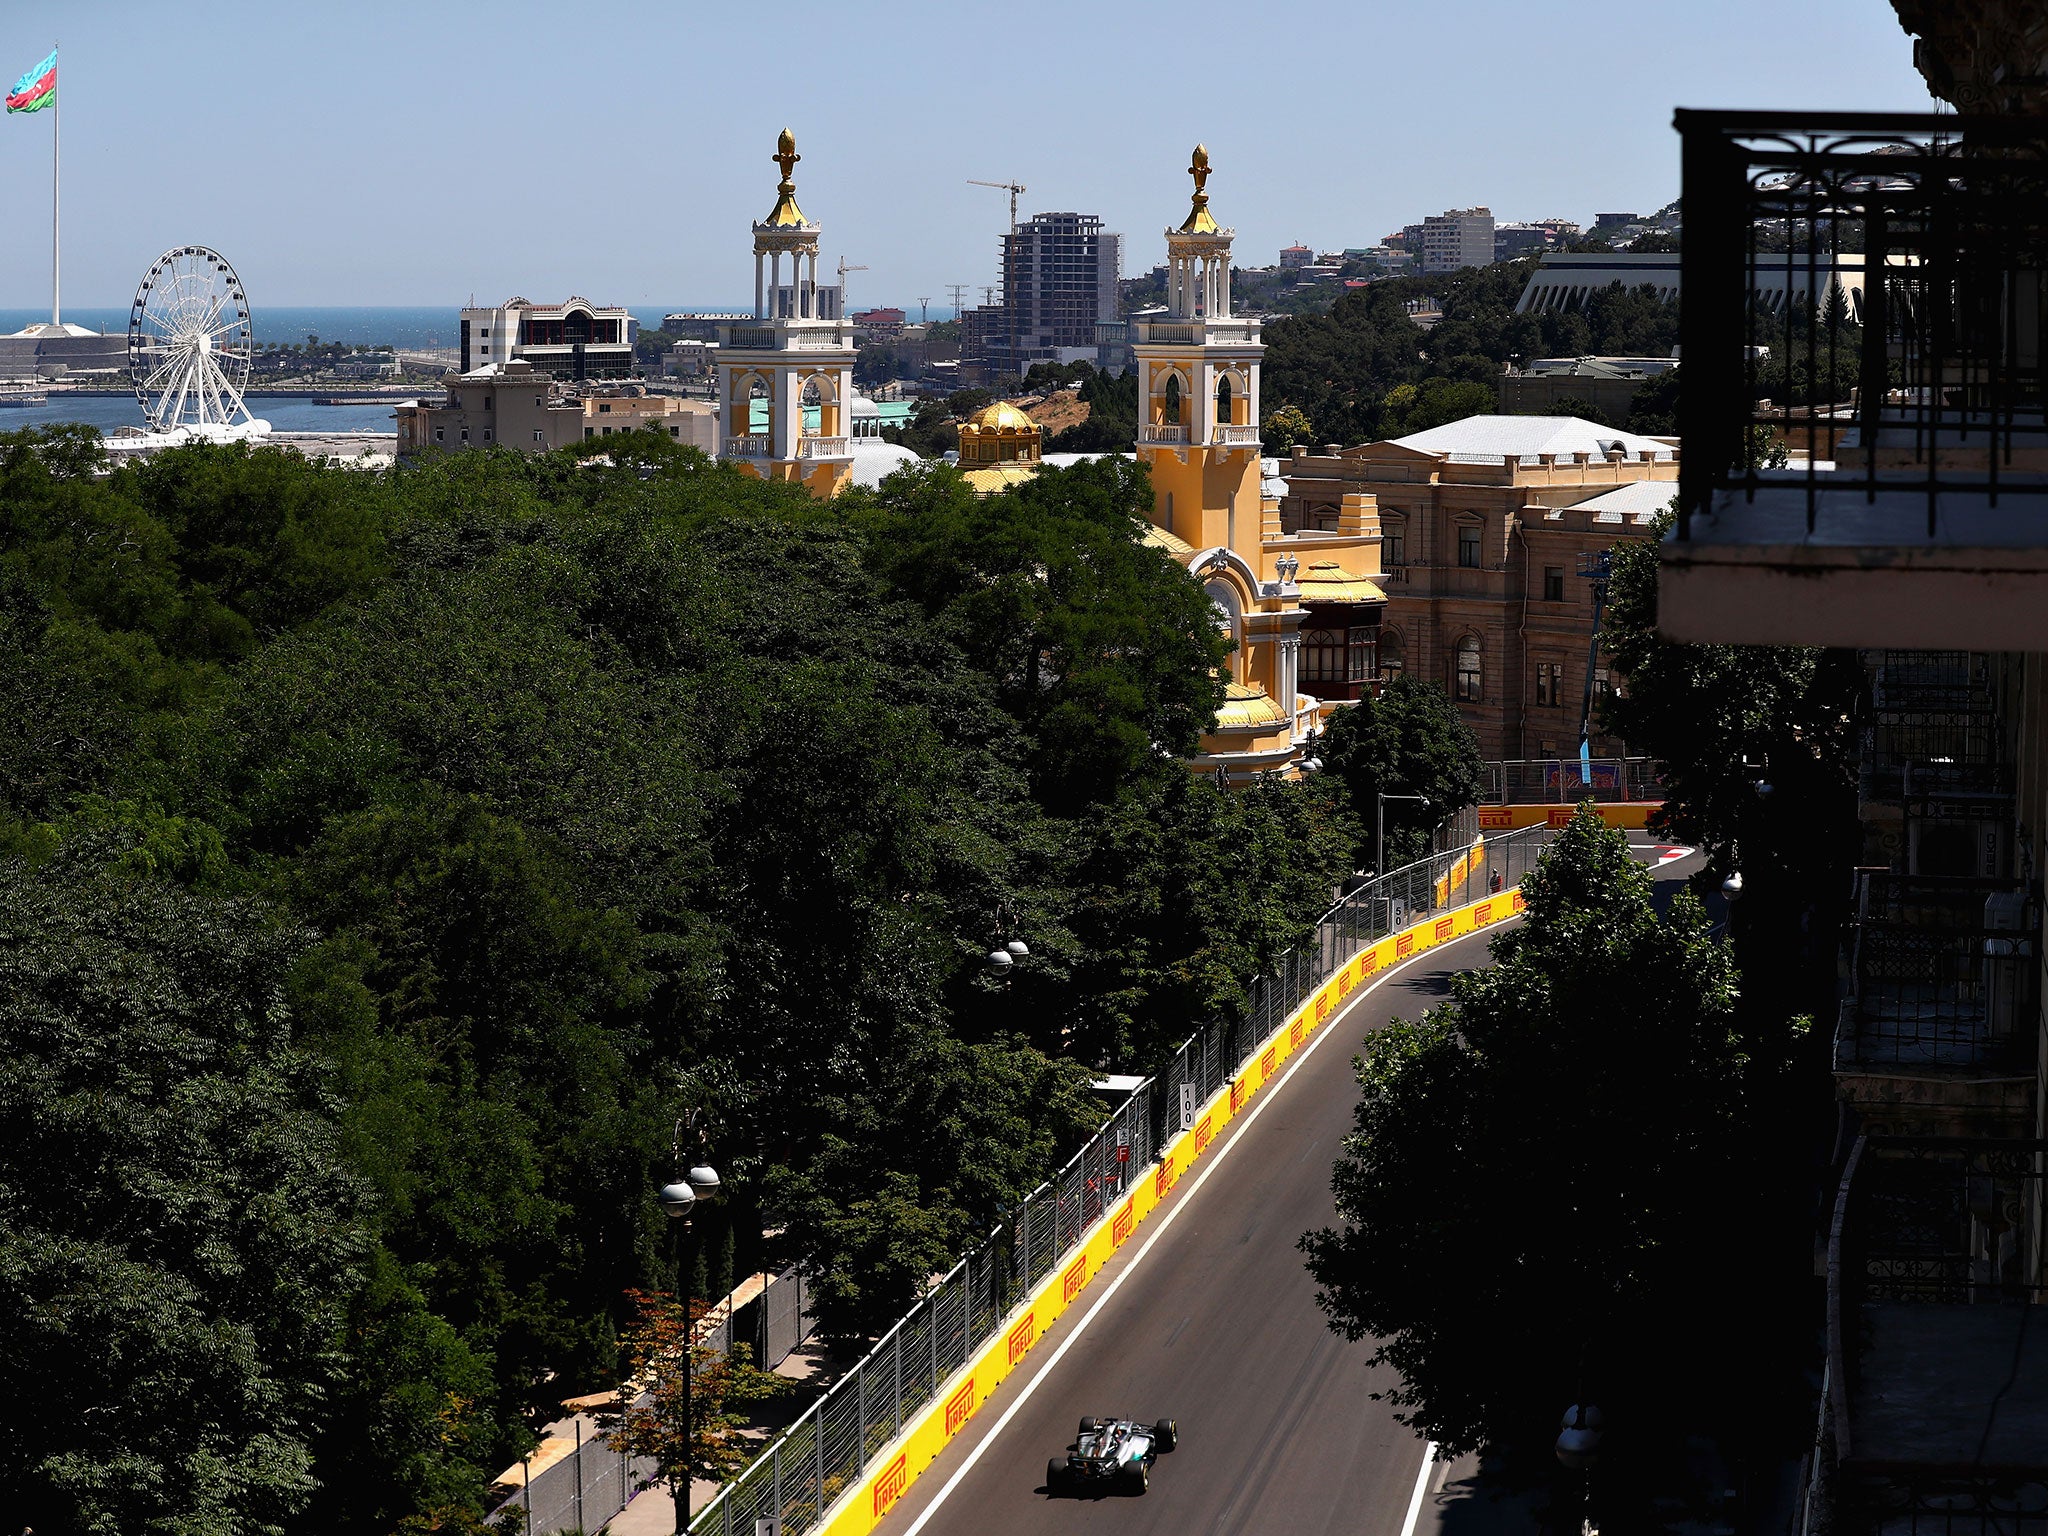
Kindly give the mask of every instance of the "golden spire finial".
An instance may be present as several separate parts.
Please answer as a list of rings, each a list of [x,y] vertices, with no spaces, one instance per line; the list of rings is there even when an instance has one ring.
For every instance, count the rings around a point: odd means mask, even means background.
[[[1207,234],[1219,232],[1219,228],[1208,210],[1209,197],[1205,189],[1210,170],[1209,156],[1204,145],[1198,144],[1194,150],[1189,172],[1195,184],[1190,215],[1181,227],[1181,232]]]
[[[776,153],[770,158],[781,169],[781,179],[778,184],[778,200],[765,223],[770,226],[785,227],[801,226],[807,222],[794,200],[795,185],[792,176],[793,166],[802,158],[796,153],[793,133],[785,127],[778,137]]]

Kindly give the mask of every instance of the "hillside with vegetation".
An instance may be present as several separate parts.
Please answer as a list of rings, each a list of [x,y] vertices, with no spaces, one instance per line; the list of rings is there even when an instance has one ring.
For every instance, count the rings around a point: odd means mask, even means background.
[[[1311,431],[1298,440],[1349,444],[1401,436],[1470,415],[1498,411],[1498,381],[1509,363],[1582,355],[1669,356],[1678,339],[1678,309],[1645,289],[1612,288],[1591,297],[1582,309],[1554,314],[1516,314],[1513,309],[1535,264],[1529,259],[1439,275],[1395,278],[1345,293],[1324,313],[1284,317],[1267,324],[1261,400],[1268,418],[1290,406],[1304,415]],[[1651,408],[1638,398],[1640,418],[1611,424],[1638,430],[1669,431],[1660,422],[1674,407],[1668,385]],[[1425,298],[1435,298],[1443,318],[1427,331],[1411,320],[1407,304]]]

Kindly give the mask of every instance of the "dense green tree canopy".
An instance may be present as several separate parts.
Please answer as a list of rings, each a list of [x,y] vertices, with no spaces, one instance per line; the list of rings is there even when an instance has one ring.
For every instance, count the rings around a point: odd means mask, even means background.
[[[60,845],[36,839],[0,865],[0,1313],[7,1342],[0,1354],[0,1499],[10,1522],[85,1533],[291,1531],[317,1485],[312,1444],[342,1370],[343,1323],[368,1245],[365,1187],[343,1160],[324,1068],[296,1038],[285,978],[308,936],[280,926],[252,902],[197,893],[150,870],[168,847],[192,848],[186,828],[129,828],[102,814]]]
[[[1489,1444],[1546,1443],[1567,1403],[1595,1401],[1637,1438],[1677,1445],[1692,1425],[1726,1431],[1730,1414],[1753,1421],[1796,1351],[1771,1368],[1750,1325],[1756,1296],[1740,1231],[1755,1215],[1755,1191],[1778,1174],[1750,1156],[1755,1103],[1735,1025],[1736,972],[1698,903],[1684,894],[1660,917],[1648,872],[1588,808],[1577,816],[1526,882],[1527,921],[1493,939],[1494,966],[1454,977],[1450,1000],[1416,1023],[1398,1023],[1369,1038],[1359,1063],[1360,1103],[1334,1177],[1340,1225],[1303,1239],[1332,1326],[1352,1339],[1375,1338],[1376,1357],[1401,1373],[1391,1396],[1417,1430],[1453,1452]]]
[[[1783,1049],[1766,1041],[1790,1015],[1825,1009],[1833,999],[1835,944],[1857,850],[1854,771],[1863,673],[1853,653],[1809,648],[1691,645],[1667,642],[1656,630],[1659,539],[1622,541],[1614,551],[1605,644],[1628,687],[1602,704],[1602,728],[1662,764],[1665,796],[1656,824],[1672,837],[1705,850],[1710,883],[1740,868],[1745,894],[1731,922],[1745,975],[1752,979],[1749,1027],[1759,1051]]]
[[[306,1269],[243,1370],[269,1373],[269,1428],[217,1414],[218,1454],[253,1467],[245,1521],[162,1529],[256,1528],[321,1483],[293,1530],[387,1533],[403,1520],[464,1519],[563,1396],[614,1381],[627,1292],[674,1283],[657,1207],[679,1105],[702,1105],[731,1198],[705,1216],[698,1286],[722,1292],[735,1270],[799,1257],[813,1268],[833,1332],[871,1334],[1066,1153],[1097,1115],[1084,1083],[1103,1064],[1148,1066],[1212,1010],[1242,1007],[1244,982],[1324,907],[1346,852],[1322,800],[1294,785],[1227,797],[1176,763],[1212,720],[1220,642],[1196,584],[1140,539],[1145,476],[1123,460],[1084,466],[983,501],[942,465],[825,506],[653,437],[611,437],[600,456],[455,453],[380,475],[316,468],[284,450],[194,446],[105,473],[89,433],[0,435],[0,694],[19,725],[0,746],[0,853],[22,861],[9,898],[21,956],[82,973],[129,949],[215,978],[219,1007],[162,1003],[193,1039],[174,1064],[220,1095],[261,1093],[278,1129],[193,1117],[193,1220],[223,1206],[273,1141],[285,1176],[333,1185],[310,1257],[248,1222],[212,1233],[223,1267]],[[95,1000],[0,1087],[10,1125],[58,1125],[91,1063],[87,1025],[124,1039],[114,1001]],[[0,1247],[33,1297],[61,1294],[29,1232],[65,1234],[61,1212],[6,1202],[24,1183],[15,1141],[0,1139]],[[102,1443],[45,1412],[30,1446],[37,1508],[57,1508]],[[92,918],[94,879],[138,884],[134,935]],[[183,1519],[213,1506],[152,1441],[167,1470],[146,1494]],[[28,1404],[58,1356],[31,1340],[11,1384]],[[1033,955],[1006,983],[987,974],[985,951],[1019,936]],[[102,1232],[108,1266],[169,1264],[155,1248]],[[131,1386],[84,1372],[76,1391],[115,1407]],[[109,1096],[89,1114],[141,1124],[156,1110]],[[230,1049],[270,1076],[245,1082],[216,1066]]]
[[[1483,788],[1484,764],[1476,737],[1441,686],[1404,673],[1395,677],[1375,696],[1338,711],[1317,738],[1312,752],[1321,769],[1312,778],[1336,790],[1355,827],[1357,863],[1377,869],[1392,868],[1428,854],[1430,830],[1478,802]],[[1425,797],[1386,801],[1384,812],[1388,848],[1383,861],[1373,844],[1380,813],[1379,794]]]
[[[1677,341],[1677,308],[1658,301],[1650,291],[1615,288],[1591,296],[1581,308],[1555,313],[1514,313],[1514,307],[1536,263],[1527,259],[1443,274],[1388,279],[1345,294],[1325,313],[1294,315],[1267,327],[1262,399],[1268,416],[1290,405],[1305,413],[1324,442],[1352,443],[1399,436],[1466,415],[1498,410],[1498,379],[1509,362],[1586,354],[1668,357]],[[1443,316],[1426,332],[1410,318],[1409,303],[1435,298]]]

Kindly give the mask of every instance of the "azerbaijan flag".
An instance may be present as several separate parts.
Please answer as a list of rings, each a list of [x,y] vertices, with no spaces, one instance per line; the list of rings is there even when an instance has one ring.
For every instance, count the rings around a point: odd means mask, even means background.
[[[57,54],[54,49],[48,56],[19,79],[5,98],[6,113],[38,111],[55,103]]]

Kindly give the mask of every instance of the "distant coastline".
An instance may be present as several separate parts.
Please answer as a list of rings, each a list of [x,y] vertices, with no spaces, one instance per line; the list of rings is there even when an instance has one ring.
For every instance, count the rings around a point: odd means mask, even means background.
[[[456,347],[460,341],[459,310],[463,301],[426,306],[264,306],[259,293],[251,298],[256,342],[267,344],[305,344],[308,335],[350,346],[391,346],[401,348]],[[664,314],[682,312],[751,312],[752,300],[731,302],[678,303],[661,306],[628,306],[645,330],[658,329]],[[105,332],[126,333],[130,310],[125,303],[120,306],[65,306],[64,320]],[[49,305],[0,308],[0,333],[12,332],[49,318]],[[934,318],[950,318],[951,311],[933,308]]]

